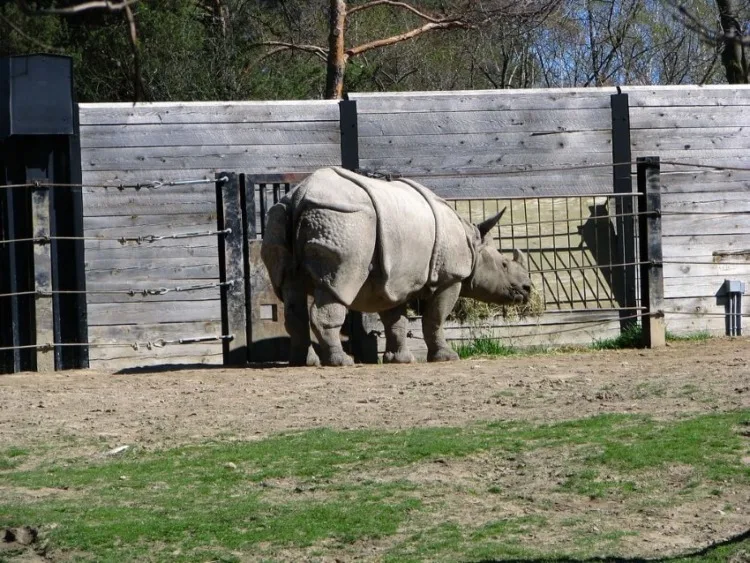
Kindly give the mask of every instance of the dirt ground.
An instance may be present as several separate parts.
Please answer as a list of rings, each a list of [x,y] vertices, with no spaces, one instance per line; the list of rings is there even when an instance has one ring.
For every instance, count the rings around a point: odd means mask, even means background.
[[[44,375],[32,373],[0,376],[0,449],[33,443],[58,444],[67,456],[92,454],[125,445],[151,449],[216,438],[257,439],[280,431],[321,427],[347,429],[461,425],[471,421],[520,419],[537,422],[579,418],[600,413],[645,413],[661,418],[750,407],[750,342],[746,339],[720,339],[703,342],[677,342],[663,349],[551,354],[404,366],[357,366],[353,368],[273,368],[259,369],[189,368],[158,372],[108,373],[91,370]],[[641,534],[649,544],[647,553],[658,554],[719,541],[750,529],[750,490],[739,490],[734,503],[738,512],[727,517],[699,518],[693,514],[675,515],[660,524],[665,533]],[[448,471],[451,480],[472,469],[458,464]],[[712,508],[695,506],[696,513]]]

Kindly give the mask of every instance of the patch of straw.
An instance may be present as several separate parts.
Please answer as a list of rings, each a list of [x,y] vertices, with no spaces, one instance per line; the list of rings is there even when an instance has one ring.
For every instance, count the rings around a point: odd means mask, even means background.
[[[539,318],[545,310],[544,296],[533,288],[528,303],[520,305],[498,305],[481,302],[470,298],[460,297],[448,318],[464,323],[477,323],[501,315],[505,320],[514,321],[531,317]]]

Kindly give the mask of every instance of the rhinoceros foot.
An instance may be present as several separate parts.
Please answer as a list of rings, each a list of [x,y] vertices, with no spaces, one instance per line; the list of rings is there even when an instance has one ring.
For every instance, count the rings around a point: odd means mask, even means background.
[[[290,352],[290,360],[289,364],[296,367],[303,366],[313,367],[320,366],[321,363],[313,348],[311,346],[306,348],[298,350],[292,349]]]
[[[354,365],[354,360],[348,355],[342,351],[334,351],[326,358],[325,356],[323,359],[323,365],[330,366],[350,366]]]
[[[427,361],[430,362],[435,362],[454,361],[459,359],[458,353],[449,348],[441,348],[433,352],[428,352]]]
[[[383,364],[389,364],[393,363],[398,364],[405,364],[414,363],[415,359],[412,353],[407,350],[395,352],[385,352],[383,356]]]

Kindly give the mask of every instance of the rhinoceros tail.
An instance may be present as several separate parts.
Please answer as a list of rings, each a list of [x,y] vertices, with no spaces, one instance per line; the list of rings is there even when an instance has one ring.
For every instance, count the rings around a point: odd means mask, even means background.
[[[292,234],[292,213],[289,199],[285,197],[278,203],[272,206],[267,214],[265,230],[261,248],[261,257],[268,271],[273,289],[278,298],[282,300],[282,288],[286,277],[293,269]]]

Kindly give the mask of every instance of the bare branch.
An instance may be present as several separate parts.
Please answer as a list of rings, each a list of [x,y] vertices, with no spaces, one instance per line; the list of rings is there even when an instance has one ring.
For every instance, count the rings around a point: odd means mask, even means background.
[[[367,43],[346,50],[347,57],[353,57],[374,49],[385,47],[415,38],[429,32],[437,30],[458,29],[471,29],[476,27],[461,20],[454,20],[438,23],[428,23],[418,28],[413,29],[407,32]]]
[[[436,18],[419,10],[413,6],[407,3],[394,0],[373,0],[369,3],[359,5],[347,10],[347,17],[357,12],[373,8],[380,5],[387,5],[401,8],[411,12],[428,22],[439,23],[446,20],[437,18]]]
[[[271,50],[262,57],[265,58],[282,51],[291,50],[313,53],[324,61],[327,61],[327,50],[319,46],[314,45],[300,44],[278,41],[263,41],[250,44],[246,47],[252,48],[263,47],[278,47]]]
[[[60,8],[29,8],[25,0],[19,0],[19,4],[24,11],[28,13],[45,14],[70,15],[93,9],[104,9],[113,12],[129,9],[133,5],[141,0],[122,0],[118,1],[108,0],[92,0],[66,7]]]
[[[129,30],[129,36],[131,47],[133,53],[134,71],[133,79],[134,83],[134,102],[143,101],[144,97],[144,92],[141,68],[140,48],[139,43],[136,24],[133,12],[130,6],[125,6],[124,10],[126,18],[128,22]]]
[[[62,50],[46,44],[28,35],[24,31],[14,24],[4,16],[0,14],[0,21],[5,24],[17,33],[26,40],[35,45],[47,51],[52,52],[62,52]]]

